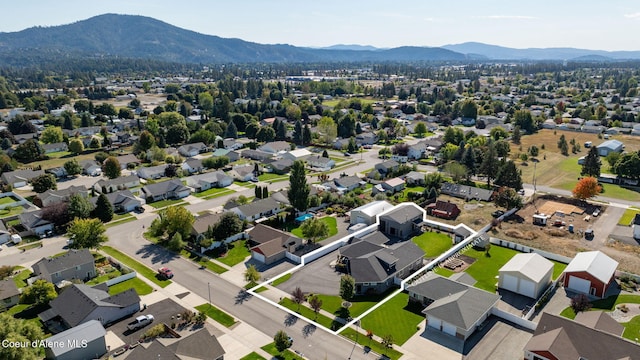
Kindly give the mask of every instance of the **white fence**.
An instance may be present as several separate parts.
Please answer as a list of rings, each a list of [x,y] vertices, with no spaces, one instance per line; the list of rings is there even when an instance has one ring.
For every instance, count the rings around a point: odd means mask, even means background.
[[[524,245],[501,239],[491,237],[489,241],[493,244],[512,249],[522,252],[527,253],[537,253],[542,256],[546,258],[567,264],[573,259],[568,257],[548,252],[535,248]]]
[[[5,193],[0,193],[0,198],[8,197],[12,197],[17,200],[17,201],[0,205],[0,209],[4,209],[10,207],[22,206],[30,203],[26,200],[26,199],[19,195],[14,193],[15,192],[7,192]]]
[[[110,287],[111,286],[125,281],[137,277],[137,272],[133,271],[126,274],[121,275],[115,278],[107,280],[105,283]]]
[[[294,255],[294,254],[287,251],[286,253],[285,251],[285,257],[293,262],[297,264],[301,264],[302,260],[300,256]]]
[[[201,246],[200,251],[203,255],[206,251],[213,249],[214,249],[220,246],[224,243],[228,244],[234,241],[245,238],[246,234],[245,232],[241,232],[239,233],[234,235],[230,237],[229,237],[223,241],[215,241],[208,247],[202,247]]]
[[[519,316],[502,310],[494,306],[491,311],[492,314],[507,321],[514,323],[520,326],[533,331],[537,328],[537,324],[529,320],[523,318]]]

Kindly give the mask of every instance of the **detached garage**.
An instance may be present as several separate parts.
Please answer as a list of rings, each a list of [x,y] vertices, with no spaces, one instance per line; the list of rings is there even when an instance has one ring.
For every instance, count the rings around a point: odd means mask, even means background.
[[[599,251],[579,252],[568,265],[563,274],[563,284],[565,288],[576,292],[583,293],[600,298],[604,298],[607,290],[610,285],[614,283],[615,272],[619,263],[603,253]]]
[[[536,299],[542,294],[551,282],[552,278],[554,264],[540,255],[535,253],[524,253],[516,255],[499,270],[499,282],[498,287],[512,292]]]

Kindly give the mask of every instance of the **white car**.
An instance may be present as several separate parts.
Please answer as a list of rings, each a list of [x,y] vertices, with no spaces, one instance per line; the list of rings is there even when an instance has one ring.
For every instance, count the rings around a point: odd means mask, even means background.
[[[595,217],[599,216],[600,212],[600,209],[597,209],[593,211],[592,216]]]
[[[152,315],[142,315],[137,317],[136,318],[136,319],[127,325],[127,328],[132,331],[143,327],[146,326],[154,321],[154,316]]]

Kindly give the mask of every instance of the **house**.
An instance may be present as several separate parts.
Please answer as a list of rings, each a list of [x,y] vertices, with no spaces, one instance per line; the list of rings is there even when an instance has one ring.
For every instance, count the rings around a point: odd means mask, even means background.
[[[427,174],[420,172],[416,171],[412,171],[404,175],[404,179],[407,185],[416,186],[420,186],[425,184],[425,175]]]
[[[223,140],[223,145],[224,149],[231,150],[237,150],[241,149],[244,145],[236,139],[230,138]]]
[[[48,343],[57,345],[45,348],[45,360],[64,360],[87,359],[98,358],[107,353],[108,349],[105,338],[106,331],[101,323],[96,320],[91,320],[84,323],[47,338]]]
[[[429,215],[445,219],[455,219],[461,212],[457,205],[454,203],[438,200],[434,203],[432,203],[427,206],[427,212]]]
[[[126,154],[128,155],[120,155],[116,158],[118,161],[122,170],[129,168],[134,168],[138,166],[142,163],[140,159],[138,159],[135,155],[131,154]]]
[[[266,165],[269,169],[270,168],[273,173],[282,175],[288,173],[293,165],[294,161],[290,159],[281,159],[272,162]]]
[[[18,215],[20,222],[25,229],[35,235],[43,235],[48,231],[52,231],[55,225],[42,217],[42,210],[34,210],[36,211],[24,212]]]
[[[552,279],[554,264],[550,261],[536,253],[522,253],[516,255],[512,258],[503,266],[499,270],[499,278],[498,287],[519,294],[535,299],[538,299],[551,283]]]
[[[346,192],[354,190],[357,188],[365,186],[367,184],[363,180],[356,176],[344,176],[333,179],[333,181],[339,192]]]
[[[394,207],[393,205],[386,201],[382,200],[378,201],[374,201],[351,210],[350,213],[350,225],[358,224],[362,223],[363,224],[370,225],[376,222],[377,215],[382,213]]]
[[[56,152],[61,152],[68,151],[68,145],[64,142],[59,142],[61,143],[44,144],[42,145],[43,151],[44,149],[45,154],[48,154]]]
[[[154,166],[148,167],[140,167],[136,172],[139,178],[147,180],[155,180],[161,178],[165,176],[165,170],[168,165],[166,163],[161,165]]]
[[[127,176],[123,176],[113,179],[102,179],[97,182],[93,187],[95,191],[99,192],[103,192],[110,193],[118,190],[129,189],[140,186],[140,178],[135,175],[129,175]]]
[[[292,150],[281,155],[282,159],[288,159],[292,161],[299,160],[303,160],[308,157],[312,155],[312,154],[309,150],[302,148],[303,149],[298,149]]]
[[[491,201],[493,195],[493,191],[485,189],[474,187],[466,185],[454,184],[455,183],[444,182],[441,186],[441,193],[444,194],[449,195],[467,200],[471,200],[474,199],[484,201]]]
[[[257,150],[246,149],[241,152],[242,157],[247,158],[258,161],[263,162],[272,158],[273,154]]]
[[[366,145],[374,145],[378,140],[377,134],[369,132],[365,132],[365,133],[358,134],[355,138],[356,142],[359,146]]]
[[[605,141],[601,144],[597,146],[598,155],[606,157],[609,153],[614,152],[622,153],[620,152],[622,152],[624,148],[624,144],[620,141],[616,140],[608,140],[606,141]]]
[[[227,174],[236,180],[245,182],[246,181],[250,181],[255,176],[254,171],[254,166],[250,165],[242,165],[240,166],[236,166],[227,172]]]
[[[185,157],[192,157],[201,153],[207,151],[207,147],[204,143],[200,142],[195,143],[182,145],[177,149],[179,154]]]
[[[43,258],[32,265],[33,273],[39,278],[55,284],[65,280],[80,280],[85,281],[95,277],[97,275],[93,256],[88,249],[83,249],[79,250],[71,250],[63,255],[55,257]]]
[[[205,235],[208,230],[210,226],[216,225],[219,221],[223,213],[206,213],[195,217],[195,218],[190,231],[191,235],[198,241],[204,239]]]
[[[334,160],[330,158],[326,158],[321,156],[310,156],[306,158],[307,165],[312,168],[318,171],[328,171],[332,169],[336,164]]]
[[[336,139],[333,144],[333,148],[337,150],[344,150],[348,148],[348,146],[350,139]]]
[[[141,188],[141,193],[148,202],[153,202],[161,200],[174,199],[180,199],[189,195],[191,191],[188,187],[184,186],[178,178],[166,181],[147,185]]]
[[[83,160],[79,163],[82,168],[82,173],[89,176],[98,176],[102,175],[102,171],[101,167],[96,161],[92,160]]]
[[[389,160],[381,163],[376,164],[374,168],[381,174],[384,175],[388,174],[397,170],[400,165],[397,161],[393,160]]]
[[[285,259],[287,252],[291,253],[298,249],[302,246],[302,239],[284,232],[262,224],[258,224],[247,232],[249,239],[250,245],[252,245],[251,250],[252,258],[266,265],[269,265],[281,260]]]
[[[383,243],[389,242],[387,237],[378,231],[362,237],[353,239],[350,244],[339,249],[338,262],[344,265],[346,272],[355,279],[355,293],[359,295],[383,293],[392,287],[398,281],[407,277],[422,266],[424,253],[417,245],[409,241],[397,243],[392,247],[382,246]]]
[[[405,187],[405,182],[402,178],[397,177],[384,181],[380,184],[384,190],[384,192],[390,193],[394,193],[401,192]]]
[[[604,298],[608,288],[615,284],[615,272],[619,263],[603,253],[599,251],[579,252],[567,266],[563,273],[563,286],[568,289],[577,292],[582,293],[601,298]]]
[[[212,172],[196,175],[190,176],[186,178],[186,185],[194,189],[195,192],[199,192],[207,190],[213,188],[220,188],[230,186],[233,182],[233,178],[221,171]]]
[[[291,150],[291,146],[288,142],[284,141],[276,141],[272,142],[269,142],[259,147],[258,148],[259,151],[265,152],[271,154],[277,154],[286,152],[290,150]]]
[[[108,200],[113,207],[115,213],[127,213],[135,210],[142,207],[145,202],[139,198],[135,197],[131,191],[127,189],[118,191],[105,194]],[[94,205],[96,204],[98,197],[93,197],[89,199]]]
[[[465,340],[488,318],[493,308],[497,306],[500,296],[476,288],[459,282],[430,273],[424,281],[406,288],[409,294],[409,303],[426,307],[422,312],[426,317],[426,324],[428,329],[438,331]]]
[[[423,158],[427,150],[427,146],[428,146],[426,142],[419,142],[417,143],[409,146],[408,149],[407,154],[407,158],[410,159],[415,160]]]
[[[57,179],[65,178],[69,175],[64,167],[56,167],[54,168],[50,168],[45,170],[45,173],[48,173],[54,175],[56,178]]]
[[[223,156],[228,158],[231,163],[240,159],[240,153],[237,152],[229,149],[217,149],[212,153],[212,157],[223,157]]]
[[[3,221],[0,221],[0,245],[9,242],[12,236],[11,232],[8,231]]]
[[[524,360],[561,360],[596,359],[640,360],[640,348],[638,344],[622,338],[613,332],[617,332],[618,328],[610,321],[600,321],[595,324],[580,323],[577,316],[574,320],[549,313],[543,312],[532,338],[528,342],[524,349]],[[590,315],[597,312],[583,312],[591,316],[598,316],[598,314]]]
[[[632,226],[633,228],[633,238],[637,240],[639,240],[640,238],[640,214],[636,214],[634,218]]]
[[[181,169],[190,174],[192,174],[197,172],[201,172],[204,168],[201,159],[193,158],[187,158],[181,165]]]
[[[423,209],[412,203],[405,203],[399,205],[379,216],[379,230],[388,235],[403,239],[409,239],[415,232],[419,230],[424,218],[425,212]]]
[[[20,295],[21,294],[15,283],[13,279],[9,278],[4,278],[6,279],[0,280],[0,311],[4,311],[10,308],[19,303]]]
[[[56,299],[49,302],[50,308],[37,316],[46,324],[62,325],[67,328],[71,328],[92,320],[97,320],[104,326],[112,323],[120,319],[136,313],[140,310],[140,298],[133,287],[110,297],[106,286],[100,285],[93,287],[82,284],[72,284],[60,293]]]
[[[268,217],[275,215],[284,210],[281,206],[279,202],[271,198],[267,198],[263,199],[257,200],[248,204],[237,206],[229,210],[235,212],[239,216],[241,220],[253,221],[259,219],[263,217]]]
[[[224,360],[225,351],[214,334],[215,330],[210,329],[206,324],[203,328],[177,339],[163,338],[156,338],[147,346],[138,346],[128,351],[127,358],[138,360],[156,360],[160,359],[165,360]]]
[[[42,193],[37,194],[37,198],[41,201],[42,207],[48,207],[48,206],[62,202],[66,202],[69,201],[70,197],[75,194],[78,194],[86,198],[88,197],[88,191],[84,185],[78,186],[73,185],[65,189],[59,190],[53,190],[49,189]]]
[[[19,188],[27,185],[32,179],[36,177],[44,174],[45,172],[41,170],[36,170],[26,169],[24,170],[20,170],[5,172],[0,176],[0,180],[1,180],[3,184],[9,185],[14,188]]]

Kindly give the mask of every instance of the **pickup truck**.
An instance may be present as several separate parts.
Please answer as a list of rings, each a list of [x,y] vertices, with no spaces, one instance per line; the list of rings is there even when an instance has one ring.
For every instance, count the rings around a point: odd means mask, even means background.
[[[146,326],[154,321],[154,319],[153,315],[142,315],[137,317],[136,318],[136,319],[128,324],[127,327],[128,330],[133,331]]]

